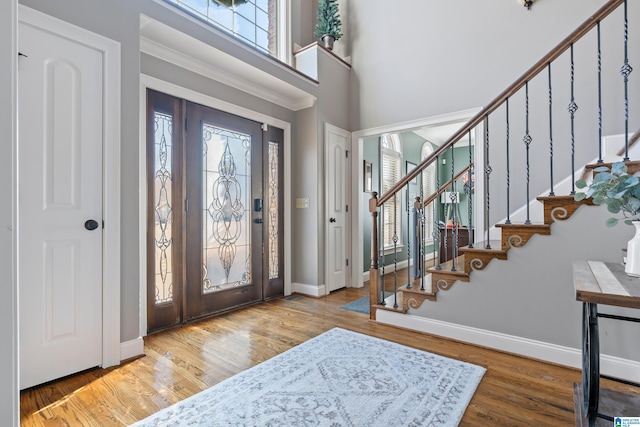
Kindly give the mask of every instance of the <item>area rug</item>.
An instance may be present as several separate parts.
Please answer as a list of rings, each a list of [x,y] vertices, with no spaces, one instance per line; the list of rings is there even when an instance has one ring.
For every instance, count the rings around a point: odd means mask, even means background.
[[[134,424],[134,427],[165,426],[365,426],[457,426],[485,371],[482,367],[446,358],[387,341],[338,328],[335,328],[310,340]]]
[[[370,314],[370,296],[365,296],[340,307],[343,309],[366,314]],[[389,292],[385,292],[385,298],[389,297],[389,296],[393,294]]]

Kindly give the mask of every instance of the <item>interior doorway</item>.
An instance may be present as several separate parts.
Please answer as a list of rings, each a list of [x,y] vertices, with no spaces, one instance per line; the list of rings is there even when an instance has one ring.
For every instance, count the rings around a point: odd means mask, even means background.
[[[281,234],[283,227],[283,130],[149,89],[147,93],[147,230],[147,330],[153,331],[284,294],[283,253],[284,243]]]

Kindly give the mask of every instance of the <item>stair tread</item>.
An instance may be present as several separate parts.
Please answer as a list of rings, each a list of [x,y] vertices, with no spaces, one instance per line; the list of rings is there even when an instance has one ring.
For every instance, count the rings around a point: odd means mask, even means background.
[[[584,169],[594,169],[602,166],[611,167],[613,163],[617,163],[615,162],[604,162],[600,163],[597,163],[587,164]],[[640,161],[638,160],[631,160],[623,162],[627,165],[628,168],[634,167],[636,167],[640,168]]]
[[[469,253],[473,252],[477,253],[481,252],[488,253],[506,253],[506,251],[501,248],[501,240],[490,240],[489,243],[491,247],[490,249],[486,249],[486,241],[481,241],[475,243],[473,248],[466,247],[459,247],[460,252],[464,253],[469,252]]]
[[[415,294],[419,294],[427,296],[433,296],[436,294],[430,291],[430,289],[420,290],[420,287],[413,286],[410,288],[406,288],[408,287],[404,286],[400,288],[399,287],[398,291]],[[425,286],[427,283],[427,276],[429,281],[431,280],[431,274],[430,274],[426,276],[425,277]]]
[[[536,229],[545,229],[550,228],[550,224],[530,224],[516,223],[506,224],[502,223],[500,224],[496,224],[496,227],[505,228],[515,228]]]
[[[575,201],[574,196],[575,195],[554,195],[552,196],[540,196],[536,197],[537,200],[542,201],[555,201],[553,200],[562,201],[566,200],[569,201]]]

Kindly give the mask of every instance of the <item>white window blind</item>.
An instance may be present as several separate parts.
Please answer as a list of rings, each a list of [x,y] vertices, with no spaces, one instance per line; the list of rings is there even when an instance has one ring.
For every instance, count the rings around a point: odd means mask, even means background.
[[[381,188],[383,194],[393,187],[400,179],[402,175],[402,151],[399,136],[395,134],[381,136],[381,163],[382,167],[381,176],[382,181]],[[385,248],[392,248],[396,244],[399,246],[402,242],[401,214],[402,198],[402,193],[398,192],[395,197],[388,200],[383,206],[383,243]],[[394,244],[394,236],[398,238]]]
[[[435,171],[435,163],[433,163],[422,171],[422,186],[421,193],[423,202],[436,192]],[[436,198],[434,201],[425,207],[425,244],[433,244],[434,219],[433,214],[433,204],[437,202]],[[422,147],[421,152],[421,160],[423,160],[433,153],[433,147],[431,143],[425,142]]]

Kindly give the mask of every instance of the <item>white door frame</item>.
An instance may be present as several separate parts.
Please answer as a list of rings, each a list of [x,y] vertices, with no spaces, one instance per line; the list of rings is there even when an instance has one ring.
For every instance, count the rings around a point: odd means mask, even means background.
[[[355,287],[362,287],[364,282],[364,276],[368,276],[368,272],[363,273],[361,269],[364,262],[364,239],[363,226],[371,226],[367,203],[361,204],[360,192],[363,187],[363,177],[362,168],[364,157],[364,138],[380,135],[386,133],[394,133],[414,130],[426,126],[436,126],[458,121],[467,121],[476,115],[481,109],[474,108],[466,110],[405,122],[357,131],[352,133],[352,141],[358,141],[353,144],[351,169],[352,195],[351,202],[353,206],[350,208],[352,213],[351,230],[352,242],[352,282]],[[483,165],[484,157],[482,124],[475,129],[475,138],[474,157],[476,165]],[[484,221],[484,211],[476,208],[474,215],[475,226],[483,227]],[[475,195],[483,195],[483,188],[478,187],[482,180],[476,180]],[[362,209],[366,209],[363,214]],[[481,236],[476,235],[476,239]]]
[[[147,109],[146,94],[147,88],[151,89],[212,108],[282,129],[284,133],[284,185],[282,190],[284,194],[284,292],[285,296],[291,295],[291,248],[292,226],[291,201],[291,123],[253,111],[201,93],[145,74],[140,74],[140,95],[139,184],[139,221],[140,297],[140,336],[147,336],[147,307],[146,303],[147,293],[147,192],[146,132]]]
[[[120,294],[121,290],[120,265],[121,240],[120,235],[120,119],[121,102],[120,97],[121,92],[120,71],[120,43],[22,5],[18,5],[18,21],[88,46],[102,53],[104,61],[103,116],[103,215],[104,221],[102,273],[102,368],[120,364]],[[16,228],[20,234],[19,212],[17,212],[18,223]]]
[[[353,269],[353,257],[348,254],[352,254],[352,246],[349,241],[349,236],[351,235],[352,213],[351,205],[352,203],[351,199],[352,189],[346,185],[350,181],[346,178],[345,185],[345,189],[346,193],[345,198],[346,202],[349,206],[349,210],[345,213],[346,217],[344,225],[345,229],[344,235],[346,240],[344,253],[349,259],[349,264],[346,268],[346,287],[354,287],[354,283],[350,279]],[[324,141],[325,171],[324,188],[328,190],[329,186],[328,163],[330,157],[328,141],[331,133],[337,134],[346,138],[347,144],[346,148],[347,152],[351,153],[351,134],[347,131],[337,127],[329,123],[324,123]],[[328,202],[329,194],[325,193],[325,223],[324,232],[325,261],[324,265],[325,273],[325,292],[327,296],[331,291],[328,281],[330,276],[330,265],[329,261],[330,254],[329,239],[330,227],[327,225],[330,215],[329,209],[330,203]],[[347,170],[345,174],[345,178],[349,176],[352,165],[347,163]]]

